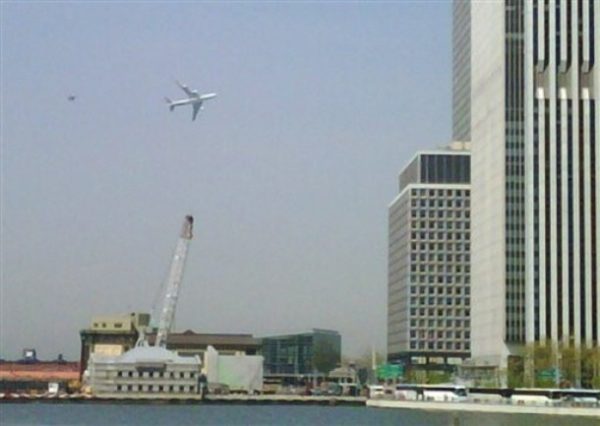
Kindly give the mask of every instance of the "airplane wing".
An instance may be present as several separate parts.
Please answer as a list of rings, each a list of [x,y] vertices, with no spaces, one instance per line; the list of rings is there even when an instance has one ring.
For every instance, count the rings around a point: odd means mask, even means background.
[[[191,90],[190,91],[189,87],[184,84],[183,84],[178,81],[177,82],[178,86],[190,97],[197,97],[198,95],[197,91]]]
[[[193,104],[193,115],[192,119],[193,121],[195,120],[198,113],[201,108],[202,110],[202,103],[197,103]]]

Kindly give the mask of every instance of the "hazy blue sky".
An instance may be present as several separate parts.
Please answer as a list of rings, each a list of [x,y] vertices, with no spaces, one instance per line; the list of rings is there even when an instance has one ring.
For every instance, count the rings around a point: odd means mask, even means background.
[[[155,294],[166,275],[183,215],[193,213],[196,225],[177,313],[177,329],[204,332],[245,332],[259,336],[304,331],[314,327],[340,330],[345,354],[360,355],[373,345],[384,351],[386,336],[387,260],[387,206],[397,194],[397,173],[417,149],[444,145],[451,136],[451,2],[336,2],[332,3],[161,3],[155,2],[1,3],[2,182],[1,357],[16,358],[24,347],[36,347],[41,358],[54,358],[60,351],[73,360],[79,353],[79,330],[88,326],[92,315],[150,310]],[[219,93],[193,123],[190,107],[169,111],[162,97],[181,97],[175,78],[201,90]],[[74,103],[65,99],[71,93],[78,95]]]

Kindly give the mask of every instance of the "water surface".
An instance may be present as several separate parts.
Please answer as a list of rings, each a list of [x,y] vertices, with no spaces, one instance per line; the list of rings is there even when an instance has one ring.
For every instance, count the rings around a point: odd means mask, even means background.
[[[509,414],[430,412],[422,410],[392,409],[384,409],[364,407],[346,407],[278,405],[176,405],[66,403],[62,404],[32,403],[14,404],[2,403],[0,407],[0,426],[15,425],[84,425],[88,426],[145,425],[339,425],[366,425],[371,426],[384,425],[407,426],[532,426],[600,426],[600,420],[560,416]]]

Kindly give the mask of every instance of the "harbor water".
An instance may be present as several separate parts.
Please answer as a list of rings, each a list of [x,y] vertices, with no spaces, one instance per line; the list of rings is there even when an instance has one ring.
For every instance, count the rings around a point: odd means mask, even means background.
[[[544,426],[599,426],[600,420],[565,416],[526,415],[522,414],[488,414],[465,412],[458,413],[400,409],[383,409],[364,407],[345,407],[282,405],[218,405],[214,404],[198,405],[110,404],[69,403],[59,404],[37,403],[2,403],[0,407],[0,422],[1,426],[16,425],[84,425],[88,426],[147,425],[341,425],[353,425],[436,426]]]

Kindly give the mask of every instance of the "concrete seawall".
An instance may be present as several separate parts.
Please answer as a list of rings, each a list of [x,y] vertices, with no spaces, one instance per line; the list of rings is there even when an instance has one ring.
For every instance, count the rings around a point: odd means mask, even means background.
[[[429,411],[462,411],[488,413],[527,414],[559,415],[570,416],[579,416],[596,418],[600,418],[600,408],[584,407],[554,407],[527,405],[514,405],[453,402],[406,401],[375,399],[371,399],[366,402],[367,407],[382,408],[390,408],[413,409]]]
[[[208,395],[203,398],[197,394],[124,394],[107,394],[94,396],[81,394],[71,395],[66,394],[58,396],[17,394],[10,394],[0,399],[0,403],[22,403],[35,402],[58,403],[76,403],[80,402],[91,403],[106,403],[125,404],[129,403],[168,404],[228,404],[265,405],[271,404],[292,405],[328,405],[335,406],[340,405],[365,406],[366,398],[362,397],[324,396],[280,395],[247,395],[241,394],[219,395]]]

